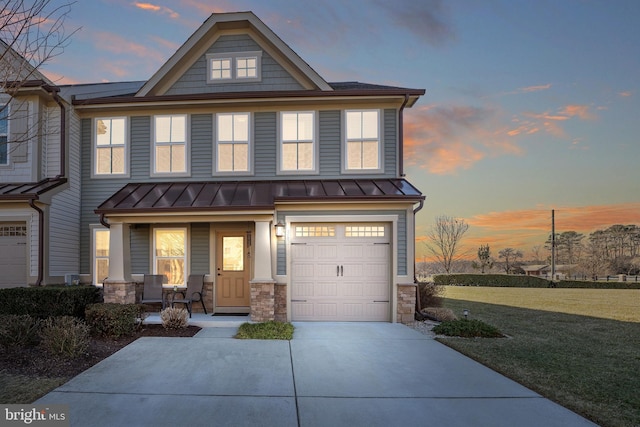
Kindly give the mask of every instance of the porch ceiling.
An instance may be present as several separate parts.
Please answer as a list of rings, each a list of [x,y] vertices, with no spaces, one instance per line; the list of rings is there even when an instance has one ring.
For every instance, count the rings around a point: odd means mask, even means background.
[[[189,182],[135,183],[127,184],[100,205],[94,212],[101,215],[137,213],[180,212],[236,210],[255,210],[274,209],[277,202],[304,202],[331,201],[336,202],[359,201],[400,201],[415,202],[425,199],[420,191],[404,179],[354,179],[350,180],[304,180],[258,181]]]

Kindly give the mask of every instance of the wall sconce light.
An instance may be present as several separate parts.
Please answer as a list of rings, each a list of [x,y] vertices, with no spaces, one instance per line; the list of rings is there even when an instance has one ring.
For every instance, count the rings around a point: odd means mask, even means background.
[[[467,309],[463,309],[463,314],[465,318],[466,319],[467,319],[470,313],[471,312]]]
[[[285,226],[280,220],[275,226],[275,233],[276,237],[281,238],[285,236]]]

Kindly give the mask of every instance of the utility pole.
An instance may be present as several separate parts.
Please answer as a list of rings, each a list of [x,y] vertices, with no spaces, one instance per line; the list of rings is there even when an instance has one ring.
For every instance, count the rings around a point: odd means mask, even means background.
[[[555,220],[555,210],[552,209],[552,226],[551,249],[551,264],[552,280],[555,280],[556,271],[556,267],[555,263],[556,261],[555,257],[556,247]]]

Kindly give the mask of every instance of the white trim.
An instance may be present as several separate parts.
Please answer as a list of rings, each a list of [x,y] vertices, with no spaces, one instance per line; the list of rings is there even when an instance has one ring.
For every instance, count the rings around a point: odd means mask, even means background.
[[[283,111],[279,111],[276,129],[278,137],[277,148],[277,175],[315,175],[319,174],[320,167],[319,132],[320,134],[319,123],[319,112],[316,110],[287,110]],[[283,170],[283,129],[282,122],[284,114],[301,114],[303,113],[311,113],[313,116],[313,126],[312,153],[313,157],[312,162],[312,168],[307,170]]]
[[[342,161],[341,164],[341,174],[371,174],[384,173],[384,129],[383,122],[384,110],[380,109],[347,109],[342,111],[342,129],[341,154]],[[347,114],[351,112],[356,112],[360,113],[369,112],[377,112],[378,118],[378,168],[370,168],[352,169],[348,167],[348,162],[347,147],[348,143],[347,126]],[[367,139],[362,138],[362,142]]]
[[[394,324],[397,320],[397,289],[399,278],[397,271],[398,263],[397,251],[398,241],[398,215],[295,215],[291,216],[286,216],[285,225],[285,236],[286,242],[285,246],[286,262],[286,275],[275,276],[279,284],[283,279],[287,286],[287,321],[291,321],[291,245],[291,223],[368,223],[372,222],[383,223],[390,223],[391,227],[389,239],[390,243],[391,263],[390,286],[390,322]]]
[[[130,129],[129,118],[126,116],[102,116],[93,118],[92,123],[92,145],[91,168],[91,179],[118,178],[130,178],[130,144],[129,140],[130,134]],[[98,120],[113,120],[116,119],[124,119],[124,173],[97,173],[97,151],[98,147],[97,142],[97,135],[96,128]],[[109,145],[109,147],[113,147],[113,145]]]
[[[191,137],[191,122],[189,114],[157,114],[151,116],[151,142],[150,146],[151,152],[150,173],[150,177],[163,177],[167,178],[176,177],[191,177],[191,145],[190,141]],[[156,117],[185,117],[185,140],[184,144],[185,150],[185,172],[156,172]]]
[[[188,225],[178,226],[164,226],[160,225],[151,227],[151,233],[152,233],[150,253],[151,257],[151,268],[152,274],[164,274],[157,271],[156,236],[156,231],[161,231],[178,230],[184,232],[184,267],[183,276],[184,282],[176,285],[181,286],[186,286],[186,282],[190,273],[190,264],[191,256],[190,249],[191,245],[190,238],[190,228]],[[177,284],[165,283],[163,287],[172,287]],[[169,257],[172,258],[179,259],[179,257]],[[168,257],[160,257],[164,259]]]
[[[98,283],[98,280],[96,268],[96,240],[95,235],[98,231],[111,233],[109,229],[100,224],[90,224],[90,239],[91,261],[90,269],[91,281],[92,284],[97,287],[102,287],[104,283]],[[105,258],[110,262],[110,255]],[[100,278],[101,280],[105,278]]]
[[[214,114],[213,127],[213,143],[214,143],[212,155],[213,166],[212,169],[212,176],[242,176],[253,175],[254,171],[254,157],[253,153],[254,149],[253,120],[253,116],[252,112],[240,111],[224,112]],[[247,115],[248,119],[247,128],[247,169],[243,170],[223,171],[219,170],[218,153],[219,140],[218,127],[218,122],[219,116],[227,116],[229,115],[233,116],[238,115]],[[224,141],[223,143],[239,144],[243,144],[243,142],[228,142]]]
[[[250,83],[262,81],[262,51],[239,51],[237,52],[213,53],[209,53],[205,55],[206,59],[206,80],[207,84]],[[230,60],[230,78],[218,78],[214,79],[211,72],[212,70],[211,65],[214,60],[224,60],[226,59]],[[256,77],[238,77],[238,59],[256,59]]]

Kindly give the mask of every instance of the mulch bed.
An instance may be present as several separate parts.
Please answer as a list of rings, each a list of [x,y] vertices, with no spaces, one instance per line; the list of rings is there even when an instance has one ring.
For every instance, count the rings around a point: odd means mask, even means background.
[[[7,350],[0,348],[0,370],[11,374],[38,377],[66,377],[70,378],[77,375],[141,337],[193,337],[201,328],[197,326],[189,326],[183,329],[165,329],[162,325],[156,324],[146,325],[134,335],[117,339],[113,339],[98,337],[92,337],[87,354],[73,359],[68,359],[52,356],[38,347],[29,347]]]

